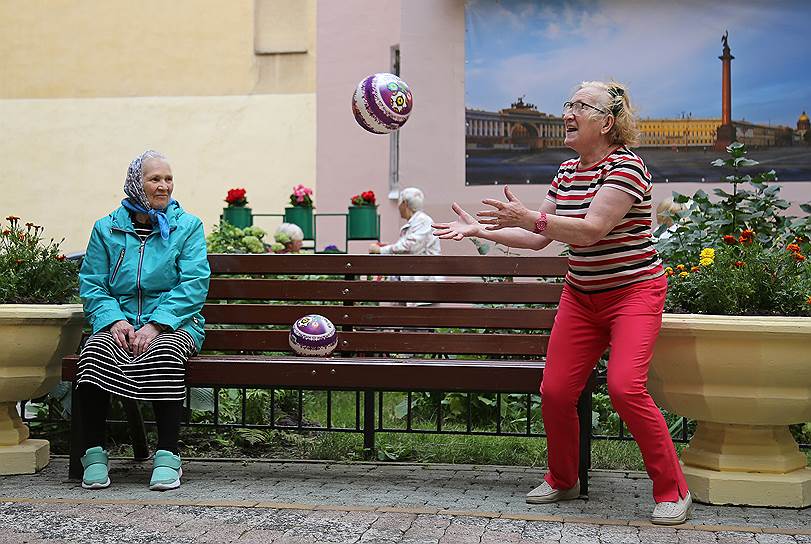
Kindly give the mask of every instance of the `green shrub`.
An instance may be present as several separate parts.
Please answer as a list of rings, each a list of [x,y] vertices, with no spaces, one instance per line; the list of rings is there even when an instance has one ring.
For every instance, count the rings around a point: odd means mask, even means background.
[[[60,242],[44,241],[42,227],[29,222],[22,226],[18,217],[10,216],[6,218],[10,227],[0,229],[0,304],[62,304],[76,301],[78,293],[78,267],[76,263],[66,259],[60,250]]]

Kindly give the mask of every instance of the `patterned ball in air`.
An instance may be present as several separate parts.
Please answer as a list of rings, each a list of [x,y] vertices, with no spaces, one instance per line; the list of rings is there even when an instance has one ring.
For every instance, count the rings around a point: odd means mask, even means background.
[[[406,123],[412,110],[413,100],[411,92],[407,84],[397,76],[389,73],[377,73],[366,78],[359,83],[353,96],[352,109],[356,120],[361,127],[370,132],[377,134],[387,134],[397,130]]]

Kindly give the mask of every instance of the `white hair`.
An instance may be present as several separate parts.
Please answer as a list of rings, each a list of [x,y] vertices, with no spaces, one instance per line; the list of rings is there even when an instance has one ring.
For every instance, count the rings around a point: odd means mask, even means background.
[[[420,189],[413,187],[409,187],[402,190],[400,193],[398,202],[404,202],[411,211],[415,212],[423,209],[424,199],[424,194]]]
[[[276,234],[285,234],[289,237],[291,241],[300,241],[304,239],[304,234],[301,228],[297,225],[289,223],[282,223],[275,231]]]
[[[144,167],[146,163],[151,160],[159,160],[167,164],[169,164],[167,157],[163,154],[157,151],[153,150],[146,150],[141,156],[141,174],[144,175]]]

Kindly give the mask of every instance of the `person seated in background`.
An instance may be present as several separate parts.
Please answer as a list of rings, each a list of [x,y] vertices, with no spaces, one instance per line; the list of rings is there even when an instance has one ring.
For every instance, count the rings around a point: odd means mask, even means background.
[[[273,253],[300,253],[303,245],[304,234],[301,228],[297,225],[289,223],[282,223],[274,233],[274,243],[270,246],[269,251]]]
[[[149,488],[160,491],[178,488],[182,473],[178,442],[180,426],[186,392],[185,377],[187,359],[201,349],[204,337],[204,320],[200,312],[207,296],[210,274],[203,225],[200,219],[185,211],[172,197],[174,181],[169,163],[159,152],[148,150],[130,162],[124,186],[126,197],[118,208],[95,223],[79,275],[80,291],[86,318],[93,331],[81,351],[74,394],[80,399],[84,455],[80,458],[84,469],[82,488],[95,489],[109,487],[108,453],[105,449],[105,426],[111,395],[152,402],[157,427],[158,441]]]
[[[384,244],[374,243],[369,246],[369,254],[398,255],[441,255],[440,239],[433,235],[432,218],[423,211],[424,201],[424,194],[420,189],[413,187],[402,189],[399,197],[398,208],[400,215],[407,222],[400,228],[400,238],[392,244]],[[403,281],[442,281],[442,276],[395,276],[388,279]],[[408,302],[406,306],[419,306],[429,304],[428,302]]]
[[[369,254],[437,255],[441,255],[440,240],[433,235],[432,218],[423,211],[424,195],[419,188],[410,187],[402,190],[399,197],[398,208],[400,215],[407,222],[400,228],[400,238],[392,244],[384,244],[374,243],[370,245]]]

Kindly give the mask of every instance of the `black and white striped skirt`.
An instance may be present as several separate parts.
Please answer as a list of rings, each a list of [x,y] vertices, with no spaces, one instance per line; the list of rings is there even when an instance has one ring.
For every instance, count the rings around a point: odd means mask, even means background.
[[[78,367],[76,384],[91,383],[104,390],[116,395],[137,400],[160,400],[181,401],[185,400],[185,365],[187,360],[195,351],[195,345],[190,335],[184,331],[179,331],[159,333],[144,353],[135,357],[117,345],[110,332],[100,332],[89,337],[81,352]]]

